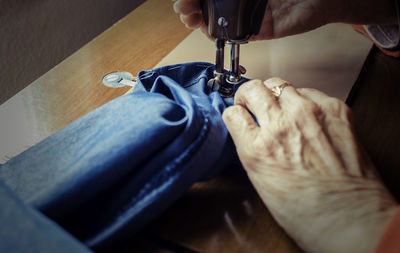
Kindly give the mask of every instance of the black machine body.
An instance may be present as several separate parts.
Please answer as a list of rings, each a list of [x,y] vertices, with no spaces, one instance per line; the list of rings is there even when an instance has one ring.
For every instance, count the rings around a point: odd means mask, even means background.
[[[222,97],[230,97],[234,95],[235,85],[241,83],[241,74],[245,74],[245,69],[239,65],[239,52],[240,44],[247,43],[250,37],[259,33],[264,16],[267,4],[267,0],[201,0],[204,21],[208,27],[209,34],[216,39],[216,57],[215,64],[216,68],[213,79],[209,80],[208,85],[211,90],[218,90]],[[230,65],[230,72],[226,75],[224,69],[224,49],[226,41],[231,44]]]
[[[203,17],[207,26],[208,26],[210,35],[217,39],[222,39],[231,42],[245,42],[253,35],[258,34],[261,26],[267,4],[267,0],[202,0]]]

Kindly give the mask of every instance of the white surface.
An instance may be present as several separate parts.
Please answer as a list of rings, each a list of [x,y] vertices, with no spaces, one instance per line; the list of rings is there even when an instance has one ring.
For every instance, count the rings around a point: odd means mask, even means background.
[[[319,89],[330,95],[345,100],[360,71],[372,44],[369,40],[356,32],[349,25],[339,24],[332,24],[307,33],[275,40],[251,42],[241,46],[240,62],[247,70],[246,77],[253,79],[266,79],[273,76],[278,76],[293,83],[297,87],[310,87]],[[193,61],[215,62],[215,43],[206,38],[199,30],[193,32],[162,60],[157,66],[161,66]],[[225,48],[225,68],[229,70],[229,58],[230,48],[228,44]]]

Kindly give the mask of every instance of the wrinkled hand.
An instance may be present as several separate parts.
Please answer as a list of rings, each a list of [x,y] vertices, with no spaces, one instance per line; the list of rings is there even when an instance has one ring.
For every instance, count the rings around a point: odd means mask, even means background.
[[[227,108],[223,114],[223,119],[234,141],[241,161],[251,181],[262,199],[278,223],[296,240],[300,247],[310,252],[373,252],[396,209],[396,203],[375,173],[374,167],[360,149],[353,133],[350,110],[342,101],[329,97],[323,93],[313,89],[296,89],[292,86],[285,87],[279,99],[275,99],[269,88],[282,84],[285,82],[277,77],[263,82],[254,80],[242,85],[235,94],[235,105]],[[258,123],[251,116],[250,112],[254,115]]]
[[[261,29],[259,34],[253,38],[253,40],[278,38],[309,31],[328,23],[341,22],[355,24],[388,23],[397,23],[394,2],[393,0],[383,0],[379,1],[371,0],[307,0],[269,0],[263,21]],[[177,0],[174,5],[174,10],[181,15],[181,20],[188,27],[193,29],[200,28],[204,33],[208,35],[208,30],[204,23],[201,12],[200,0]]]

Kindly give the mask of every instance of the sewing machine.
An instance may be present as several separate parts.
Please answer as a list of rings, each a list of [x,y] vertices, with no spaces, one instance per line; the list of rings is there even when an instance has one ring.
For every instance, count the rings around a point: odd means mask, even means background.
[[[212,90],[218,90],[222,97],[229,97],[234,96],[235,86],[241,82],[241,75],[247,71],[239,64],[240,44],[247,43],[249,38],[253,35],[258,34],[264,16],[267,0],[202,0],[203,16],[210,35],[215,38],[216,53],[214,78],[209,80],[208,87]],[[224,51],[225,43],[231,44],[230,63],[230,69],[227,74],[224,69]]]

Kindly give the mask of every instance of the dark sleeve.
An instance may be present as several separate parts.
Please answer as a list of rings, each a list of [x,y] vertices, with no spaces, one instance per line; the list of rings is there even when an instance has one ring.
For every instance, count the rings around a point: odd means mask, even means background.
[[[353,25],[353,28],[363,34],[367,37],[379,48],[386,54],[390,56],[396,57],[400,57],[400,48],[399,44],[400,32],[398,25]]]
[[[395,8],[397,19],[397,24],[379,24],[375,25],[375,24],[364,25],[356,27],[357,30],[361,32],[374,42],[374,44],[382,50],[385,54],[396,57],[400,57],[400,48],[399,44],[400,40],[400,5],[399,0],[394,1],[395,5],[394,8]]]

